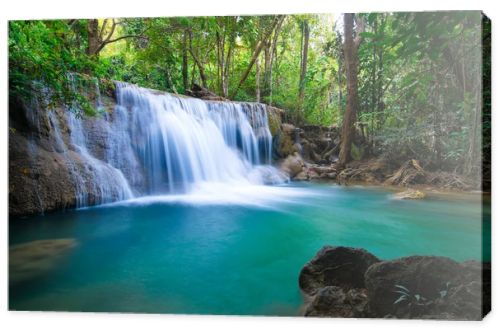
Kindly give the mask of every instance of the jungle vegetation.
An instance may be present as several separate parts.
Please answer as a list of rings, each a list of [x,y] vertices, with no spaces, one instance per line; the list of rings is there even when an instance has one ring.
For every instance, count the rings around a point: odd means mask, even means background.
[[[183,94],[195,84],[230,100],[262,102],[285,110],[285,120],[298,125],[310,124],[342,128],[341,164],[352,160],[351,145],[353,135],[361,136],[368,147],[367,154],[373,156],[384,154],[395,160],[418,159],[427,167],[453,171],[464,175],[480,172],[482,151],[489,151],[489,56],[490,30],[489,21],[482,21],[479,12],[437,12],[432,13],[383,13],[324,15],[285,15],[202,17],[83,19],[39,21],[11,21],[9,25],[9,98],[13,100],[25,98],[32,94],[38,82],[51,89],[53,103],[69,103],[78,98],[83,105],[85,100],[71,89],[70,73],[82,73],[93,77],[124,81],[145,87]],[[94,112],[90,106],[85,111]]]

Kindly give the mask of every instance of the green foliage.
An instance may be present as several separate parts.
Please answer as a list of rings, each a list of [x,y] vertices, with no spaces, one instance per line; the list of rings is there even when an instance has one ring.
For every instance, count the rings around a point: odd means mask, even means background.
[[[92,107],[84,97],[73,89],[70,77],[70,73],[90,73],[99,68],[91,60],[83,56],[76,46],[77,42],[75,34],[66,22],[60,21],[11,21],[9,25],[9,98],[13,100],[20,99],[28,99],[32,97],[34,91],[40,94],[45,94],[42,90],[46,88],[50,88],[50,103],[57,103],[70,104],[77,101],[86,113],[93,113]]]
[[[427,168],[457,171],[467,173],[472,170],[465,166],[479,163],[478,155],[474,159],[469,151],[476,148],[477,136],[473,119],[479,110],[480,53],[479,27],[480,19],[478,12],[439,12],[429,13],[370,14],[366,19],[367,27],[359,53],[360,60],[359,83],[359,104],[358,121],[368,130],[367,135],[376,154],[385,154],[391,161],[402,161],[417,157]]]
[[[9,93],[11,99],[29,99],[36,91],[47,87],[51,93],[50,102],[75,106],[89,113],[96,113],[83,86],[92,77],[125,81],[156,89],[184,93],[196,83],[222,96],[235,96],[234,100],[255,101],[260,94],[260,101],[286,110],[285,121],[296,120],[299,110],[301,122],[340,127],[346,103],[346,84],[342,29],[332,15],[286,15],[279,25],[276,16],[193,17],[119,19],[111,37],[115,42],[106,44],[100,54],[89,56],[86,52],[90,39],[88,20],[12,21],[9,25]],[[481,97],[489,108],[489,83],[481,81],[481,74],[489,75],[489,59],[482,61],[480,51],[481,42],[488,44],[488,37],[480,34],[480,17],[478,12],[438,12],[434,13],[381,13],[359,14],[365,25],[359,50],[357,129],[369,149],[361,154],[385,155],[395,162],[413,158],[418,159],[426,167],[461,171],[465,173],[477,172],[480,167],[481,132],[491,133],[489,120],[482,125],[476,116],[481,108]],[[299,84],[305,20],[310,28],[307,68],[304,84],[305,97],[303,103],[299,103]],[[264,44],[253,66],[251,60],[260,43]],[[105,37],[110,31],[100,19],[99,28]],[[482,83],[487,89],[482,96],[478,93]],[[489,141],[483,141],[485,151],[490,147]]]

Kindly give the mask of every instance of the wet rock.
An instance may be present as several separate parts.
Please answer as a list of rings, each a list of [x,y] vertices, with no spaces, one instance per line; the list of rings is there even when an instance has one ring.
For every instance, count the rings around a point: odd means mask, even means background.
[[[301,172],[297,174],[294,178],[295,181],[305,181],[309,180],[309,176],[306,171],[301,171]]]
[[[271,133],[272,136],[274,137],[278,135],[281,129],[282,119],[283,113],[284,115],[284,110],[274,107],[267,105],[266,106],[268,118],[269,129]]]
[[[332,173],[327,173],[323,176],[328,179],[335,180],[337,176],[337,173],[335,172],[330,172]]]
[[[298,153],[289,156],[281,163],[280,168],[283,172],[287,173],[291,178],[293,178],[297,175],[302,172],[304,167],[304,163],[301,157]]]
[[[336,286],[328,286],[318,290],[317,292],[305,308],[304,315],[310,317],[329,317],[358,318],[367,316],[367,306],[368,298],[365,289],[351,289],[346,292],[341,288]]]
[[[41,276],[52,270],[64,257],[71,250],[77,246],[76,240],[72,239],[54,239],[50,240],[42,240],[34,241],[9,247],[9,284],[15,284],[30,280]]]
[[[364,276],[366,271],[371,265],[380,261],[377,257],[363,249],[344,247],[332,247],[328,246],[322,248],[311,261],[304,266],[300,273],[299,280],[299,286],[301,290],[310,295],[315,294],[319,288],[330,286],[337,286],[345,289],[358,288],[365,288],[365,282]]]
[[[299,286],[305,294],[306,303],[304,311],[304,316],[329,317],[358,317],[405,318],[459,320],[479,320],[488,313],[491,307],[491,266],[487,263],[468,261],[460,263],[446,257],[428,256],[411,256],[388,261],[380,261],[374,256],[364,250],[344,247],[324,247],[302,270],[299,277]],[[358,280],[364,276],[364,284]]]
[[[16,216],[26,215],[40,213],[60,208],[71,207],[75,205],[76,201],[72,177],[63,154],[56,151],[47,151],[40,146],[36,146],[36,150],[30,148],[31,144],[25,137],[18,133],[9,135],[9,214]]]
[[[315,179],[319,179],[320,177],[320,175],[316,172],[313,170],[308,169],[307,174],[309,179],[311,180]]]
[[[278,157],[284,158],[296,153],[300,153],[301,148],[299,144],[295,145],[296,143],[296,138],[297,128],[291,124],[283,123],[281,126],[281,130],[276,140],[276,149]]]
[[[424,199],[426,196],[427,195],[423,192],[419,190],[412,189],[408,189],[408,190],[394,194],[393,197],[395,199]]]
[[[399,318],[438,318],[450,316],[455,319],[480,319],[481,313],[481,290],[480,286],[481,278],[480,271],[445,257],[425,256],[412,256],[388,261],[380,262],[370,266],[365,275],[365,281],[369,299],[369,307],[375,316],[380,317],[391,314]],[[399,302],[397,302],[403,293],[397,293],[404,290],[408,296]]]
[[[331,180],[336,180],[337,174],[336,168],[332,165],[326,165],[308,164],[307,167],[307,171],[310,176],[310,178],[322,179]]]

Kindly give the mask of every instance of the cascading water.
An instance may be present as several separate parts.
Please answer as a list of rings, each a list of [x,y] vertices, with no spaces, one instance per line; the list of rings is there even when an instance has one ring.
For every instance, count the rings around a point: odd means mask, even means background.
[[[126,165],[132,163],[143,168],[130,168],[133,172],[130,178],[137,180],[144,176],[146,183],[145,194],[186,192],[203,182],[254,184],[269,182],[284,181],[279,173],[270,166],[272,137],[269,130],[265,106],[258,104],[207,102],[198,99],[177,97],[166,94],[155,94],[148,90],[125,84],[117,83],[117,100],[118,104],[114,113],[115,119],[112,123],[116,146],[111,144],[107,155],[117,168],[127,169]],[[118,159],[123,154],[137,157],[136,161]]]
[[[201,189],[227,193],[240,188],[285,182],[287,178],[271,165],[272,136],[269,129],[265,105],[252,103],[213,102],[161,93],[122,83],[116,83],[116,106],[112,112],[104,111],[98,85],[96,85],[97,108],[105,115],[101,118],[80,117],[77,104],[70,106],[63,111],[49,110],[46,114],[53,148],[61,155],[73,184],[77,207],[81,207],[152,195],[194,194]],[[28,115],[39,131],[43,115],[39,106]]]

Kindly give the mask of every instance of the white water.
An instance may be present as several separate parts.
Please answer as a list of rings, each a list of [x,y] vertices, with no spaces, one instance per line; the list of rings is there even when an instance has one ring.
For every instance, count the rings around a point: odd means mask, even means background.
[[[63,155],[74,184],[77,208],[146,196],[171,196],[169,200],[182,200],[189,198],[196,202],[233,202],[244,202],[246,196],[260,192],[265,198],[272,194],[263,185],[284,183],[288,178],[271,165],[272,138],[269,128],[265,106],[261,104],[208,102],[197,99],[178,97],[168,94],[161,94],[132,85],[116,83],[117,104],[113,112],[104,114],[103,119],[86,120],[78,117],[78,106],[69,106],[62,116],[51,110],[48,114],[55,149]],[[96,85],[97,108],[103,108],[98,87]]]
[[[125,84],[117,84],[117,105],[113,132],[117,145],[110,145],[108,155],[115,166],[122,168],[133,159],[120,162],[120,157],[124,154],[129,157],[136,156],[137,160],[131,162],[143,168],[133,168],[130,177],[136,180],[144,176],[146,180],[146,194],[158,194],[194,191],[196,185],[202,182],[249,184],[263,184],[267,182],[283,182],[283,178],[274,168],[270,167],[272,138],[268,126],[265,106],[258,104],[219,103],[189,98],[180,98],[166,94],[155,94],[148,90]]]

